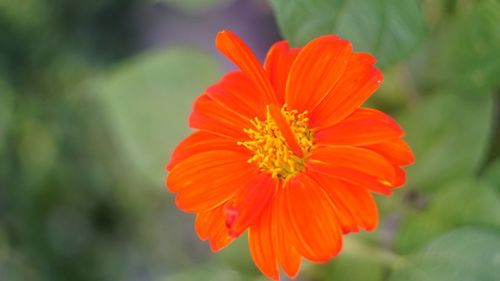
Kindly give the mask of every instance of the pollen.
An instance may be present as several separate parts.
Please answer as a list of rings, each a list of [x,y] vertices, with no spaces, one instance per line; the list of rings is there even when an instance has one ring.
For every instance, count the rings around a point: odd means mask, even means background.
[[[269,106],[267,106],[266,119],[262,120],[256,117],[251,121],[252,127],[243,130],[248,135],[249,139],[245,141],[239,141],[237,145],[242,145],[254,153],[252,157],[247,162],[254,163],[263,171],[268,172],[274,177],[285,180],[303,169],[305,159],[312,148],[313,144],[313,135],[308,126],[307,110],[299,114],[297,110],[288,110],[285,104],[281,109],[281,113],[291,130],[302,152],[300,156],[293,152],[282,133],[278,125],[271,115]]]

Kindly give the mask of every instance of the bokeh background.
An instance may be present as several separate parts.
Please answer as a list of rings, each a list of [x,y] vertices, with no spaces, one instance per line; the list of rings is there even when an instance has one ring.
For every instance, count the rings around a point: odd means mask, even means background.
[[[336,280],[500,281],[500,152],[499,108],[500,78],[500,2],[495,0],[107,0],[0,0],[0,281],[63,280],[185,281],[194,280],[265,280],[253,265],[243,237],[219,253],[211,254],[205,242],[198,240],[193,229],[193,217],[175,209],[172,196],[164,188],[164,167],[175,144],[189,133],[187,119],[194,98],[233,66],[214,50],[213,43],[217,31],[228,28],[240,35],[262,59],[272,43],[284,37],[297,47],[320,34],[335,33],[352,41],[355,49],[374,53],[386,80],[367,105],[387,111],[402,124],[416,155],[416,164],[408,168],[408,184],[389,198],[378,197],[381,219],[377,232],[348,235],[341,256],[323,265],[304,263],[298,281]]]

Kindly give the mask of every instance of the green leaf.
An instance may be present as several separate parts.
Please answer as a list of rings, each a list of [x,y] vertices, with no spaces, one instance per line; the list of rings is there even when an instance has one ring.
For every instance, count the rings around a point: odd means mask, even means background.
[[[493,186],[484,181],[480,181],[472,179],[459,179],[441,187],[431,196],[426,210],[420,213],[410,215],[403,220],[399,233],[396,240],[396,247],[399,252],[405,253],[418,248],[425,244],[425,242],[450,229],[469,224],[480,225],[486,226],[500,230],[500,199]]]
[[[433,72],[435,76],[439,77],[452,84],[458,89],[465,89],[471,91],[479,90],[483,89],[490,90],[500,86],[500,81],[497,76],[500,72],[500,32],[499,28],[500,16],[500,2],[496,0],[486,0],[480,2],[475,9],[459,18],[454,23],[449,30],[447,30],[443,41],[440,45],[439,55],[437,59],[442,58]]]
[[[275,12],[280,29],[284,37],[296,46],[302,46],[315,37],[326,34],[337,34],[353,43],[355,50],[373,53],[377,58],[381,67],[394,63],[410,54],[420,43],[425,36],[425,27],[419,2],[415,0],[385,0],[375,1],[353,0],[269,0]]]
[[[477,171],[484,158],[488,146],[493,116],[493,106],[492,97],[488,95],[481,95],[475,96],[445,93],[429,97],[412,110],[408,111],[400,119],[407,134],[407,139],[415,154],[416,164],[408,168],[408,182],[419,189],[429,191],[454,178],[470,175]]]
[[[430,281],[443,280],[466,281],[474,280],[489,281],[494,281],[498,279],[500,264],[500,235],[495,232],[483,229],[470,227],[466,227],[460,229],[454,230],[443,235],[430,242],[423,250],[408,257],[408,261],[397,264],[394,272],[389,280],[392,281]]]
[[[220,71],[215,62],[208,55],[193,50],[179,49],[167,49],[141,55],[123,64],[115,69],[97,85],[105,109],[107,110],[111,126],[115,130],[116,140],[124,150],[126,155],[135,168],[156,181],[163,182],[164,176],[164,168],[169,159],[170,152],[181,139],[189,133],[188,126],[188,117],[194,99],[208,86],[218,78]]]

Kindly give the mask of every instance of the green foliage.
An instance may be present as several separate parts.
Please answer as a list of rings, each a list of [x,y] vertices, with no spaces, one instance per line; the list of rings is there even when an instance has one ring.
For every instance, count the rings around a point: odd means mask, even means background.
[[[220,73],[217,66],[212,59],[205,54],[192,50],[188,50],[180,49],[157,50],[132,59],[115,68],[98,83],[97,91],[104,104],[110,118],[111,125],[116,131],[116,138],[123,148],[134,168],[138,170],[160,184],[164,181],[164,169],[170,153],[178,142],[189,133],[186,123],[192,102],[203,90],[209,84],[215,82]]]
[[[339,256],[336,260],[332,262],[332,266],[328,270],[321,280],[330,281],[340,280],[363,281],[367,280],[374,281],[379,281],[383,280],[383,268],[377,262],[364,259],[360,259],[355,257],[343,256]],[[355,271],[351,270],[355,267]]]
[[[484,177],[485,181],[489,182],[492,186],[496,187],[497,192],[500,194],[500,158],[497,158],[487,167],[484,173]]]
[[[498,280],[498,276],[500,245],[500,236],[496,233],[486,229],[467,227],[451,231],[429,242],[423,250],[409,256],[407,260],[397,265],[396,269],[389,281],[425,281],[446,280],[467,281],[472,280],[491,281]]]
[[[11,91],[1,80],[0,82],[0,138],[0,154],[2,151],[2,147],[6,137],[6,133],[7,129],[12,117],[12,113],[11,111],[13,99]]]
[[[424,210],[420,212],[413,213],[406,216],[402,222],[396,244],[398,251],[403,253],[407,253],[420,248],[425,242],[446,231],[459,226],[468,225],[481,225],[500,230],[500,196],[497,194],[492,186],[485,182],[472,179],[460,178],[442,186],[429,198]]]
[[[436,77],[440,77],[444,82],[453,84],[454,89],[473,92],[478,94],[488,92],[490,88],[500,86],[500,81],[497,74],[500,73],[500,33],[498,29],[498,24],[500,21],[500,2],[495,0],[486,0],[479,3],[475,8],[454,20],[446,30],[440,49],[441,58],[438,58],[440,64],[433,73]]]
[[[187,14],[196,21],[216,23],[228,29],[236,29],[232,22],[215,18],[232,0],[100,0],[78,1],[52,0],[0,0],[0,203],[0,279],[9,281],[32,280],[163,280],[167,281],[202,280],[265,280],[252,263],[245,235],[217,254],[209,253],[207,242],[200,242],[193,230],[193,216],[176,210],[172,195],[164,189],[165,167],[174,146],[189,133],[188,118],[194,99],[221,76],[221,67],[207,50],[167,46],[139,51],[142,23],[151,24],[148,11],[158,1],[166,2],[168,13],[181,12],[167,22],[175,27],[177,19]],[[372,281],[498,280],[500,246],[500,144],[498,103],[500,63],[500,2],[493,0],[377,0],[268,0],[282,35],[294,45],[302,46],[316,36],[334,33],[352,42],[355,50],[374,53],[384,70],[385,82],[367,105],[381,108],[400,121],[416,157],[416,163],[408,168],[407,185],[388,197],[377,196],[380,212],[379,226],[375,232],[346,235],[341,255],[323,265],[304,262],[298,280]],[[269,11],[262,8],[260,17],[270,16]],[[240,34],[245,40],[258,37]]]
[[[486,94],[478,96],[464,95],[457,93],[446,93],[425,98],[414,108],[410,108],[400,119],[407,133],[407,139],[416,156],[417,165],[409,168],[409,182],[419,190],[431,190],[437,188],[442,184],[455,178],[475,174],[485,158],[491,134],[493,115],[492,97]]]
[[[407,56],[416,49],[425,35],[425,28],[419,3],[415,0],[390,0],[374,1],[352,0],[270,0],[275,11],[278,23],[284,37],[296,46],[302,46],[315,37],[326,34],[337,34],[353,43],[355,50],[373,53],[377,57],[379,65],[384,66],[390,65]]]
[[[162,281],[191,281],[196,280],[219,281],[239,281],[248,280],[243,278],[240,273],[230,268],[224,268],[220,266],[218,267],[211,267],[201,268],[193,270],[183,273],[174,274],[171,276],[167,277]]]

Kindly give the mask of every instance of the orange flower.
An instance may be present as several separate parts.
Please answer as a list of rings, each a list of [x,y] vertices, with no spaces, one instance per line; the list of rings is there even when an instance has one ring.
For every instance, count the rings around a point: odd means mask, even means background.
[[[383,77],[381,72],[374,67],[375,60],[370,54],[353,52],[350,42],[331,35],[314,39],[301,49],[291,47],[283,40],[271,46],[263,67],[248,47],[235,35],[227,30],[217,34],[216,47],[241,69],[227,74],[217,83],[209,87],[196,101],[188,124],[197,130],[180,143],[174,151],[168,166],[167,186],[176,196],[176,204],[181,210],[196,214],[195,228],[201,240],[209,240],[212,251],[218,251],[247,230],[250,250],[257,267],[266,275],[276,281],[279,277],[279,265],[289,277],[296,277],[302,257],[315,262],[324,262],[337,255],[341,248],[343,234],[360,230],[374,230],[378,221],[378,211],[371,192],[387,195],[405,182],[405,172],[399,167],[413,163],[413,155],[407,144],[401,140],[403,131],[394,120],[382,112],[360,106],[381,84]]]

